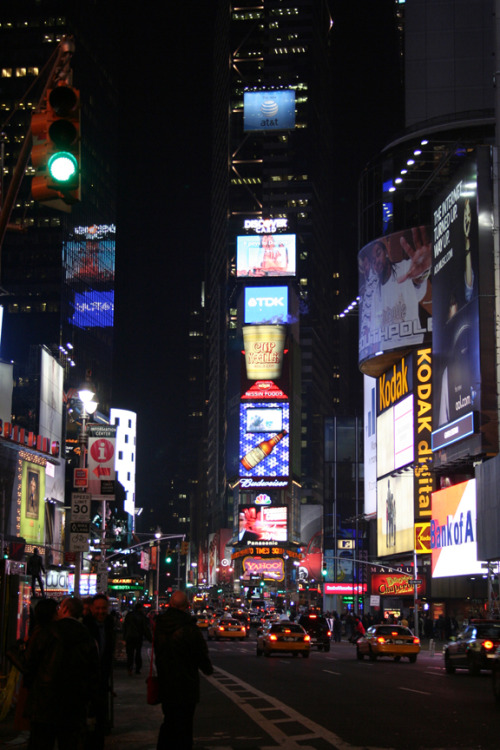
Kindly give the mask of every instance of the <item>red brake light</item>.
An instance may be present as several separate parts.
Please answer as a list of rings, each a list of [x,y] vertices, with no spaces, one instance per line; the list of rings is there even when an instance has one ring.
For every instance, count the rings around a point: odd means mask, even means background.
[[[377,642],[381,644],[384,644],[385,642],[385,638],[382,636],[378,636],[377,638]]]
[[[487,650],[490,650],[494,648],[494,643],[490,640],[485,640],[483,643],[483,648]]]
[[[317,617],[317,615],[313,614],[309,615],[309,618],[312,619],[316,619]]]
[[[398,631],[391,631],[391,635],[393,636],[397,636],[398,635]]]
[[[413,643],[415,644],[419,644],[420,642],[420,638],[419,638],[415,636],[414,638],[413,636]]]
[[[273,634],[270,634],[269,639],[273,641],[276,641],[277,640],[277,636]]]
[[[305,635],[304,637],[304,641],[307,642],[311,641],[310,640],[310,636],[309,635]]]
[[[331,637],[332,634],[330,630],[328,630],[327,633],[328,637]]]
[[[284,633],[285,632],[286,633],[290,633],[291,632],[290,629],[285,629]]]

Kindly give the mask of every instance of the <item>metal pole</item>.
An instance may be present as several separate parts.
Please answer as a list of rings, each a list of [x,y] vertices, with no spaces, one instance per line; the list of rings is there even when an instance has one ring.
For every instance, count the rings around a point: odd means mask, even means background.
[[[418,604],[418,596],[417,592],[418,584],[416,583],[418,575],[417,560],[417,554],[415,548],[413,553],[414,559],[414,620],[414,633],[416,637],[419,637],[419,627]]]
[[[157,614],[159,611],[159,591],[160,569],[160,541],[158,538],[157,542],[156,565],[156,608]]]
[[[86,465],[86,450],[87,438],[86,431],[87,415],[84,404],[82,402],[82,422],[79,435],[80,450],[79,467],[84,469]],[[80,598],[82,564],[82,560],[83,552],[76,552],[75,563],[74,590],[74,595]]]

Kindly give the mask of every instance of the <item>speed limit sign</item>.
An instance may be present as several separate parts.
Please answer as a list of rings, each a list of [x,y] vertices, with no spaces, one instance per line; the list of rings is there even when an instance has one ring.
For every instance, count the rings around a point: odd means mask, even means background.
[[[72,493],[71,520],[74,521],[90,522],[91,501],[92,497],[91,493]]]

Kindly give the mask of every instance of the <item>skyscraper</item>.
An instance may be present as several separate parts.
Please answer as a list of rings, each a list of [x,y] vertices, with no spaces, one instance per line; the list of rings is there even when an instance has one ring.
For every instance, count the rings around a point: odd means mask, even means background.
[[[323,417],[333,409],[333,377],[335,347],[332,337],[334,270],[333,230],[331,217],[332,191],[331,84],[329,46],[332,23],[327,2],[312,0],[291,3],[268,1],[257,3],[220,3],[216,25],[213,130],[212,241],[207,261],[207,300],[208,456],[206,502],[201,510],[207,532],[217,533],[222,529],[237,530],[238,506],[252,504],[261,490],[269,496],[273,505],[287,508],[289,542],[300,543],[300,504],[321,504],[323,499]],[[261,417],[274,407],[276,423],[260,437],[241,425],[246,415],[244,404],[248,376],[241,353],[245,346],[241,333],[246,323],[257,328],[259,322],[281,323],[286,339],[279,401],[260,399]],[[287,420],[286,436],[274,450],[286,453],[288,462],[281,481],[270,479],[271,468],[258,471],[259,480],[241,476],[242,451],[282,428],[282,417]],[[274,343],[256,345],[273,348]]]

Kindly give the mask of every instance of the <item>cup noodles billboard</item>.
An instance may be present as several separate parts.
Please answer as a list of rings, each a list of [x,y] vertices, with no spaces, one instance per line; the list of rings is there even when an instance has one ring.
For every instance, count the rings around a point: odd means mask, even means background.
[[[257,325],[253,326],[243,326],[243,338],[245,357],[246,375],[249,380],[273,380],[281,377],[282,370],[286,330],[285,326],[277,325]]]
[[[476,497],[476,481],[473,479],[432,493],[432,513],[430,533],[430,540],[432,567],[432,576],[436,578],[443,577],[465,575],[481,575],[485,573],[481,562],[477,558]]]

